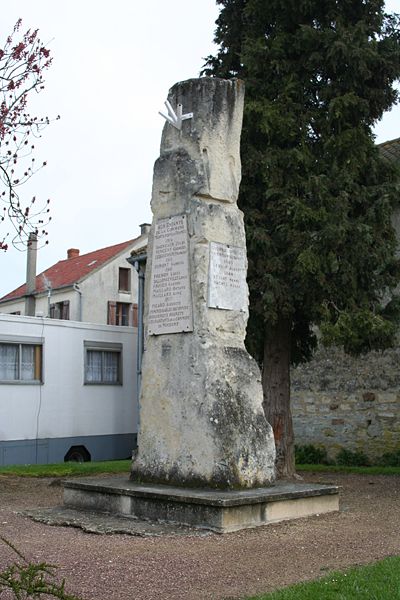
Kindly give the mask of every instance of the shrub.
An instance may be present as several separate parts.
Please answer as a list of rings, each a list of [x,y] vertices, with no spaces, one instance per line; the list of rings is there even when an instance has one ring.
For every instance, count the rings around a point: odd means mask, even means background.
[[[390,453],[384,453],[378,460],[378,464],[382,466],[395,466],[393,467],[399,466],[400,468],[400,448]]]
[[[339,452],[336,457],[336,461],[338,465],[351,466],[369,466],[370,464],[369,459],[365,453],[361,451],[353,451],[343,448]]]
[[[311,444],[300,446],[295,445],[295,462],[299,464],[329,464],[327,453],[326,449],[317,447]]]
[[[0,597],[4,592],[11,591],[13,597],[19,600],[26,598],[44,599],[51,598],[56,598],[60,600],[80,600],[77,596],[71,595],[65,592],[65,581],[58,582],[55,578],[56,567],[45,562],[37,563],[29,562],[20,551],[16,549],[14,545],[4,537],[0,536],[0,541],[7,545],[17,555],[20,560],[13,563],[4,570],[0,572]]]

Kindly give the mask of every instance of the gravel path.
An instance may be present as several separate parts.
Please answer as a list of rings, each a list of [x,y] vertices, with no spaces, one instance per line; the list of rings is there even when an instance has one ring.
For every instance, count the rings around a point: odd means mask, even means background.
[[[232,600],[267,591],[295,582],[315,578],[333,569],[371,562],[391,555],[400,554],[400,477],[317,474],[305,477],[307,481],[342,485],[341,512],[222,535],[166,535],[151,537],[134,537],[120,534],[108,535],[89,534],[75,528],[55,527],[37,523],[17,513],[21,510],[61,504],[62,489],[45,479],[21,479],[0,475],[0,534],[8,538],[30,559],[43,560],[58,565],[60,577],[65,577],[68,591],[78,594],[87,600]],[[0,545],[0,570],[13,560],[11,550]]]

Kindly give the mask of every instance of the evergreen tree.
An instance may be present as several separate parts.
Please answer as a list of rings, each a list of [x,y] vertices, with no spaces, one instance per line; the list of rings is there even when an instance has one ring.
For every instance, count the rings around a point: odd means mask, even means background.
[[[290,364],[309,359],[316,346],[315,325],[320,329],[322,341],[342,345],[347,352],[356,353],[385,348],[394,343],[399,303],[394,293],[400,277],[400,266],[396,254],[396,236],[391,224],[391,215],[398,197],[395,168],[381,157],[374,143],[372,127],[398,99],[394,83],[400,76],[400,21],[398,16],[384,14],[384,0],[216,0],[222,6],[214,39],[220,48],[216,56],[207,58],[205,74],[223,77],[241,77],[247,85],[241,147],[243,176],[238,203],[245,215],[249,263],[250,313],[247,344],[263,366],[264,410],[275,432],[278,476],[294,476],[294,448],[290,401]]]

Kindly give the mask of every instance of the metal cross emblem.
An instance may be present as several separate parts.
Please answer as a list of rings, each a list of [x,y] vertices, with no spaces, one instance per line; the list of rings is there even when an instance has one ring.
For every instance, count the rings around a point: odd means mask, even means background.
[[[168,111],[168,115],[166,115],[161,112],[158,113],[178,130],[181,130],[183,121],[188,119],[193,118],[193,113],[189,113],[183,114],[182,104],[177,104],[177,111],[176,114],[172,106],[167,99],[164,103]]]

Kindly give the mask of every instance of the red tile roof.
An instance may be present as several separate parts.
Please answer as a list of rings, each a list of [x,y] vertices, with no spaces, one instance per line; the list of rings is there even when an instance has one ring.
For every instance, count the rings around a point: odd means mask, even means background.
[[[50,282],[53,290],[72,285],[79,282],[93,271],[96,270],[125,250],[128,250],[138,238],[131,240],[112,246],[104,248],[82,255],[73,258],[62,260],[36,276],[36,293],[46,292],[46,279]],[[0,302],[20,298],[26,294],[26,284],[24,284],[1,298]]]

